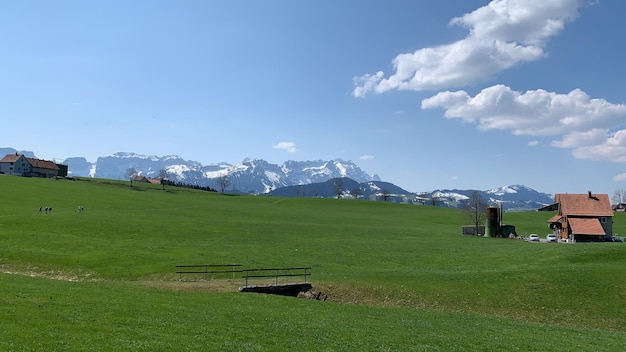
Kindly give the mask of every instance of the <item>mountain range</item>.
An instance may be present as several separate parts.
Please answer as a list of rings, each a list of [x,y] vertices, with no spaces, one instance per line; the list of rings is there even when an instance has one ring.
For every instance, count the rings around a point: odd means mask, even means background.
[[[338,197],[337,186],[341,184],[340,197],[390,201],[450,207],[463,207],[474,190],[436,190],[429,192],[410,192],[388,182],[384,182],[376,175],[368,174],[351,161],[338,159],[327,161],[287,161],[280,165],[270,163],[260,159],[248,159],[236,164],[223,162],[204,166],[200,162],[185,160],[175,155],[159,156],[121,152],[99,158],[94,162],[87,161],[85,157],[72,157],[60,162],[68,166],[70,176],[78,176],[121,180],[126,179],[129,168],[134,168],[139,175],[157,178],[160,170],[166,170],[170,180],[186,184],[218,188],[217,179],[227,175],[229,182],[226,191],[230,193],[263,194],[291,197]],[[490,204],[501,202],[505,210],[533,210],[553,202],[553,196],[521,185],[512,185],[477,192]],[[29,157],[36,157],[32,151],[18,151],[12,148],[0,148],[0,156],[18,152]]]
[[[132,167],[137,171],[139,175],[157,178],[160,170],[165,170],[171,180],[193,185],[216,187],[218,177],[228,176],[229,184],[227,190],[231,193],[239,193],[262,194],[282,187],[315,183],[338,177],[347,177],[362,182],[379,180],[378,176],[369,175],[352,162],[339,159],[328,161],[287,161],[280,165],[270,163],[260,159],[247,159],[237,164],[232,164],[224,162],[208,165],[203,165],[197,162],[184,160],[178,156],[171,155],[162,157],[141,155],[133,153],[117,153],[107,156],[99,157],[96,162],[92,163],[81,157],[69,158],[63,162],[68,165],[70,175],[114,179],[126,179],[127,170]]]
[[[467,203],[473,192],[477,192],[487,205],[496,205],[500,202],[505,211],[522,211],[535,210],[546,205],[553,203],[553,196],[522,185],[510,185],[482,191],[478,190],[437,190],[430,192],[422,192],[416,193],[407,191],[391,183],[378,181],[357,182],[348,178],[335,178],[324,182],[305,185],[283,187],[269,192],[270,195],[289,197],[311,197],[364,199],[448,207],[455,208],[463,208]]]

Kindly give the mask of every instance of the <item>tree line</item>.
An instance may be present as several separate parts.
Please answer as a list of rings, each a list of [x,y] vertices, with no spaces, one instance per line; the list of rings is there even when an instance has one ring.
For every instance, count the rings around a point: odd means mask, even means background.
[[[217,190],[208,186],[203,186],[195,184],[191,184],[178,181],[174,181],[170,179],[170,175],[165,169],[161,169],[158,173],[157,179],[159,179],[161,185],[163,190],[165,190],[166,186],[171,186],[183,188],[193,189],[213,192],[217,192]],[[130,187],[133,188],[133,181],[140,173],[133,167],[131,167],[126,170],[125,176],[130,180]],[[222,194],[224,190],[222,187]]]

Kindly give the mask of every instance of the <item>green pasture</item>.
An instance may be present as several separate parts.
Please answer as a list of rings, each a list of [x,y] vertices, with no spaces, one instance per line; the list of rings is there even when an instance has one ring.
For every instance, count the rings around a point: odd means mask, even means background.
[[[223,351],[365,351],[621,351],[626,349],[626,243],[550,244],[460,235],[462,225],[466,223],[462,211],[434,207],[352,200],[237,196],[161,186],[102,180],[60,180],[0,176],[0,350],[15,351],[140,351],[218,350]],[[326,302],[266,295],[237,293],[244,280],[228,276],[197,282],[179,281],[175,266],[185,264],[221,264],[238,263],[247,268],[311,266],[313,288],[329,296]],[[547,222],[552,212],[504,213],[504,223],[515,225],[518,233],[548,234]],[[616,213],[613,232],[626,235],[626,214]],[[39,212],[39,207],[52,207],[52,213]],[[86,209],[82,214],[76,211],[79,205]]]

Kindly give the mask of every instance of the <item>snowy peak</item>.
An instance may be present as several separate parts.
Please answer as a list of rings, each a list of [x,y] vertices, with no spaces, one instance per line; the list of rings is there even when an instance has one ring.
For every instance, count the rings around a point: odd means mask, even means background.
[[[507,186],[504,186],[485,191],[485,193],[497,196],[502,196],[506,194],[514,194],[522,192],[522,193],[535,192],[537,192],[533,189],[522,185],[511,185]]]
[[[203,165],[195,161],[186,160],[176,155],[159,156],[138,154],[130,152],[121,152],[99,158],[94,164],[81,157],[68,158],[63,162],[68,166],[70,175],[77,176],[126,180],[128,168],[133,168],[141,175],[148,177],[157,177],[160,170],[166,170],[172,181],[194,185],[218,188],[218,178],[226,175],[229,179],[229,185],[226,190],[231,193],[265,194],[270,192],[288,196],[322,194],[335,191],[329,182],[337,178],[344,178],[346,186],[350,185],[356,187],[344,190],[348,195],[358,187],[361,196],[368,195],[377,199],[382,194],[390,195],[397,201],[451,207],[463,207],[474,190],[436,190],[432,192],[412,193],[390,183],[381,181],[379,177],[369,175],[352,162],[340,159],[328,160],[300,161],[289,160],[280,165],[270,163],[264,160],[248,158],[237,164],[222,162],[209,165]],[[478,191],[488,204],[501,203],[506,210],[534,210],[552,202],[553,196],[522,185],[508,185],[484,191]],[[303,186],[319,184],[310,189]],[[277,191],[284,188],[288,191]]]
[[[203,165],[194,161],[187,161],[176,155],[170,155],[161,157],[153,155],[145,155],[128,152],[119,152],[107,156],[99,157],[95,163],[88,162],[82,157],[67,158],[65,162],[69,168],[70,175],[79,176],[115,179],[126,179],[127,170],[132,167],[141,175],[149,177],[156,177],[160,170],[166,170],[173,181],[202,186],[216,187],[218,177],[229,176],[229,191],[233,192],[261,194],[275,189],[292,185],[301,185],[325,181],[338,177],[349,177],[360,182],[377,181],[378,177],[369,175],[352,162],[339,159],[327,161],[320,160],[314,161],[288,161],[280,165],[273,164],[261,159],[246,158],[241,163],[233,164],[222,162],[210,165]]]
[[[521,185],[508,185],[484,191],[470,190],[437,190],[429,194],[424,192],[421,196],[440,202],[445,206],[458,207],[463,207],[473,192],[478,192],[483,199],[492,206],[500,202],[505,210],[534,210],[551,203],[553,199],[553,195],[538,192],[531,188]]]
[[[277,189],[271,192],[272,195],[288,197],[315,197],[338,198],[338,187],[342,187],[339,198],[353,198],[427,205],[456,208],[464,208],[473,193],[476,192],[490,205],[501,203],[504,209],[508,211],[520,211],[535,210],[551,202],[550,196],[520,185],[501,187],[497,189],[487,191],[467,190],[437,190],[432,192],[416,193],[409,192],[391,183],[379,181],[357,182],[348,178],[336,178],[324,182],[298,186],[289,186]],[[497,199],[493,198],[489,193],[498,193]],[[523,193],[526,198],[519,198],[519,193]]]

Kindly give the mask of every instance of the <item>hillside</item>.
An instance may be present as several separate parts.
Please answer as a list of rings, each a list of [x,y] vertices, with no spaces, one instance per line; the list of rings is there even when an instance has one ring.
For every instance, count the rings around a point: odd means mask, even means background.
[[[16,344],[47,350],[61,349],[63,341],[69,350],[173,350],[206,348],[224,350],[263,350],[316,350],[325,345],[328,349],[395,350],[425,349],[446,350],[453,344],[462,350],[617,350],[626,343],[626,257],[624,244],[533,244],[518,240],[480,238],[460,235],[462,214],[456,209],[334,199],[236,196],[174,188],[164,190],[148,185],[130,188],[127,182],[104,180],[55,180],[0,176],[0,188],[4,201],[0,203],[0,295],[7,302],[0,306],[1,315],[21,317],[1,324],[0,349],[9,350]],[[311,266],[314,288],[329,295],[327,303],[235,292],[242,279],[216,279],[200,282],[180,282],[175,272],[175,264],[240,263],[248,267]],[[546,212],[508,213],[506,221],[517,226],[520,233],[545,231]],[[615,233],[626,233],[626,214],[616,214]],[[53,214],[38,214],[38,206],[51,206]],[[85,213],[75,212],[78,205],[84,206]],[[568,300],[555,299],[566,292]]]

